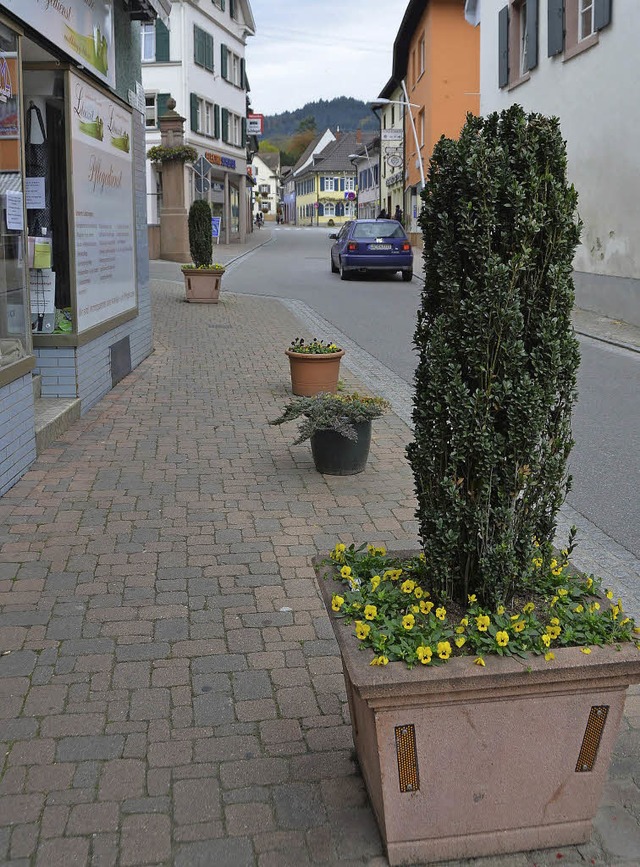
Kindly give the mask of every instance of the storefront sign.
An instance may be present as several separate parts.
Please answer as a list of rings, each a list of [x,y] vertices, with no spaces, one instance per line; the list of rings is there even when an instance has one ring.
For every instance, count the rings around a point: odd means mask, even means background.
[[[113,34],[113,0],[3,0],[4,7],[62,49],[102,80],[115,88],[115,58]]]
[[[70,75],[72,112],[71,125],[73,177],[78,333],[136,307],[135,258],[134,248],[135,228],[133,201],[133,169],[130,148],[132,130],[131,112],[76,76]]]
[[[263,134],[264,120],[264,116],[261,114],[247,114],[247,135],[254,135],[258,136]]]
[[[213,165],[221,166],[235,170],[236,166],[236,162],[234,159],[209,152],[206,152],[205,155],[206,159]]]
[[[381,132],[381,138],[382,142],[387,141],[402,142],[403,138],[403,129],[390,129],[383,129]]]

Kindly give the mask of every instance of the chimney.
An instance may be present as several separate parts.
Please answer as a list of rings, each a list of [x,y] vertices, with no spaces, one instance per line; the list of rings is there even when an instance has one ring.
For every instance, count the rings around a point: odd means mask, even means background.
[[[356,131],[356,143],[361,145],[362,141],[362,133],[360,128],[359,127]]]

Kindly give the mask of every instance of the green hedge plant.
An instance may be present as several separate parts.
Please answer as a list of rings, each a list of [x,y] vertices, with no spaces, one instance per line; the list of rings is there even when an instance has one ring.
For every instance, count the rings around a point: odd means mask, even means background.
[[[188,225],[190,252],[195,266],[199,268],[210,266],[212,257],[212,239],[211,210],[209,204],[203,200],[196,200],[191,205],[188,216]]]
[[[526,113],[518,105],[484,118],[469,115],[458,140],[441,139],[434,148],[420,221],[424,242],[425,281],[414,339],[419,354],[413,412],[414,440],[408,448],[418,502],[417,515],[427,574],[437,594],[466,606],[470,595],[485,605],[507,602],[528,589],[538,551],[550,551],[555,532],[556,516],[570,486],[566,463],[572,446],[571,411],[575,398],[579,352],[570,317],[573,304],[572,259],[580,236],[576,191],[567,181],[567,159],[558,119]]]

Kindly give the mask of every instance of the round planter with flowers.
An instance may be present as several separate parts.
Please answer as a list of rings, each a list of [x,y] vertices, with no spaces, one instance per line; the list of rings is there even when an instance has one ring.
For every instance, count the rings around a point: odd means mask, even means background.
[[[310,396],[323,392],[337,392],[341,357],[345,355],[344,351],[334,343],[316,339],[307,342],[300,338],[292,341],[290,348],[284,351],[289,359],[292,388],[293,394],[299,396]]]

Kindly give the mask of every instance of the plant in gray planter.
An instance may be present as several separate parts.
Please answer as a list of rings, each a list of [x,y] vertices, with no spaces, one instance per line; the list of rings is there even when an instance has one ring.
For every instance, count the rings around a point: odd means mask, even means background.
[[[181,266],[184,277],[186,300],[191,302],[208,303],[218,303],[222,276],[225,271],[225,266],[211,262],[212,254],[212,241],[211,210],[209,204],[203,200],[196,200],[191,205],[188,216],[189,243],[193,264]]]
[[[598,579],[573,574],[568,563],[574,535],[563,552],[553,551],[556,516],[568,489],[567,460],[572,444],[570,421],[580,352],[569,320],[573,302],[572,259],[580,234],[576,192],[566,179],[566,154],[557,119],[531,114],[516,106],[484,118],[469,116],[458,141],[442,138],[433,151],[420,222],[424,237],[425,282],[414,339],[419,353],[413,414],[414,440],[407,450],[415,481],[421,553],[411,556],[336,546],[329,571],[342,585],[320,581],[341,651],[358,758],[392,865],[495,854],[587,841],[598,805],[629,684],[640,679],[638,631],[618,600],[598,595]]]
[[[290,400],[281,415],[269,423],[276,426],[302,417],[295,445],[309,439],[316,468],[321,473],[340,475],[351,475],[364,470],[369,453],[371,434],[371,421],[385,414],[390,404],[380,397],[371,397],[353,393],[323,393],[310,396],[299,396]]]

